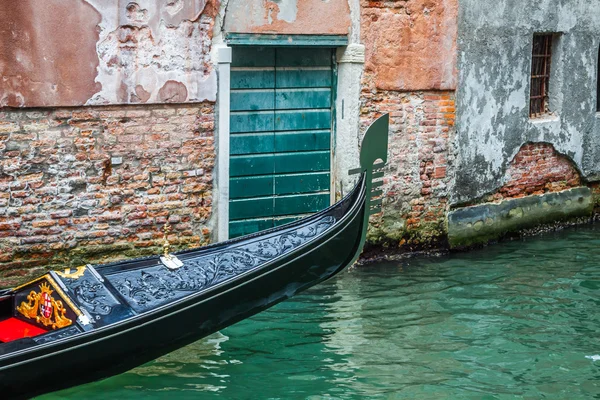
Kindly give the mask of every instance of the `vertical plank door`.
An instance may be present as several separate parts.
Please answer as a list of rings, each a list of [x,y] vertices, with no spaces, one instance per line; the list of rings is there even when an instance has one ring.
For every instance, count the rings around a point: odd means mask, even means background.
[[[330,203],[330,173],[332,113],[333,59],[332,49],[302,48],[234,47],[231,74],[231,129],[229,229],[230,238],[266,229],[289,222],[327,207]]]

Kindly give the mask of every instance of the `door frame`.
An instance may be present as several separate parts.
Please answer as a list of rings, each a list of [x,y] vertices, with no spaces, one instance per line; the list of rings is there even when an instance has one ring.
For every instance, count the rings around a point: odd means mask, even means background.
[[[338,84],[338,65],[335,54],[338,49],[348,45],[348,37],[344,35],[280,35],[258,34],[232,34],[225,35],[225,45],[216,46],[218,86],[216,107],[217,121],[215,132],[217,158],[216,169],[216,184],[217,202],[213,206],[217,213],[217,241],[224,241],[229,239],[229,185],[230,175],[229,171],[230,155],[230,105],[231,83],[231,65],[234,46],[311,47],[331,48],[333,60],[332,103],[330,174],[330,203],[334,204],[336,196],[334,168],[337,118],[336,111]]]

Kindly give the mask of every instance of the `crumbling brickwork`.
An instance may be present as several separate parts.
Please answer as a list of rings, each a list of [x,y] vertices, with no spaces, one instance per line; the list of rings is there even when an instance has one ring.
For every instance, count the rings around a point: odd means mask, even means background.
[[[401,0],[391,1],[361,0],[361,35],[366,57],[361,96],[361,131],[380,114],[390,113],[389,157],[384,184],[383,212],[373,217],[368,239],[370,243],[413,248],[436,246],[446,238],[446,216],[448,208],[448,194],[452,173],[455,111],[457,10],[457,1]]]
[[[367,125],[381,114],[390,113],[390,130],[388,160],[384,182],[384,197],[383,212],[373,217],[369,238],[371,243],[395,246],[428,247],[444,239],[446,233],[445,222],[447,210],[447,199],[450,176],[447,171],[452,168],[452,140],[454,133],[454,92],[411,92],[381,91],[373,93],[366,87],[363,91],[361,117],[363,132]]]
[[[160,251],[162,233],[160,229],[168,218],[173,228],[171,239],[175,248],[197,246],[209,241],[212,204],[214,153],[214,106],[210,103],[182,105],[72,108],[37,110],[0,110],[0,288],[18,282],[46,267],[60,268],[69,265],[107,261],[115,258],[154,254]]]
[[[547,143],[528,143],[523,145],[511,162],[505,174],[505,184],[493,195],[487,197],[485,201],[494,201],[552,192],[556,192],[583,185],[579,173],[570,160],[556,151],[552,145]]]

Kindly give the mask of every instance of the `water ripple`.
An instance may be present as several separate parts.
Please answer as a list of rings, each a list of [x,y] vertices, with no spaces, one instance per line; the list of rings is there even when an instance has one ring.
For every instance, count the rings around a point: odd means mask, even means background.
[[[600,398],[600,226],[591,226],[522,241],[514,241],[472,252],[431,259],[412,259],[402,263],[386,263],[346,271],[339,277],[226,330],[123,375],[58,393],[44,398],[84,398],[211,399],[216,398],[249,399],[577,399]]]

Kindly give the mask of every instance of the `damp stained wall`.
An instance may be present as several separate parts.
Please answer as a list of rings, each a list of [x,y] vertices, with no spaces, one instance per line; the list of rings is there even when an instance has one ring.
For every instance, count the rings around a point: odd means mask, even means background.
[[[365,47],[365,71],[378,89],[406,91],[423,90],[455,90],[457,79],[456,62],[457,48],[456,50],[458,0],[403,0],[390,2],[385,0],[361,0],[361,37]]]
[[[456,183],[451,192],[451,203],[458,204],[474,200],[499,188],[505,183],[507,167],[524,143],[543,142],[552,144],[557,151],[572,160],[585,179],[592,180],[600,178],[600,118],[596,111],[598,54],[600,42],[600,0],[577,1],[563,0],[497,0],[493,2],[482,2],[478,0],[461,0],[459,4],[458,59],[459,79],[457,93],[457,150]],[[529,99],[532,43],[534,33],[557,33],[553,46],[549,96],[550,114],[536,119],[529,119]]]
[[[235,33],[249,33],[306,34],[319,35],[328,34],[345,35],[349,33],[350,27],[350,11],[348,0],[229,0],[224,26],[226,32]]]
[[[453,149],[454,138],[456,71],[456,49],[458,0],[360,0],[360,37],[365,46],[365,67],[361,82],[360,105],[360,132],[364,132],[369,124],[379,116],[388,112],[390,116],[388,162],[384,176],[382,213],[372,216],[367,239],[369,243],[412,250],[442,245],[446,231],[447,196],[453,177],[454,154]]]
[[[216,76],[210,57],[213,23],[220,4],[217,0],[137,0],[122,2],[99,0],[31,0],[15,2],[0,2],[0,106],[21,107],[70,106],[112,104],[214,101],[216,97]]]
[[[99,63],[95,48],[99,37],[97,26],[101,20],[101,16],[91,5],[80,0],[45,0],[41,1],[0,1],[0,107],[7,106],[16,107],[58,105],[82,105],[102,87],[95,81],[96,71]]]

